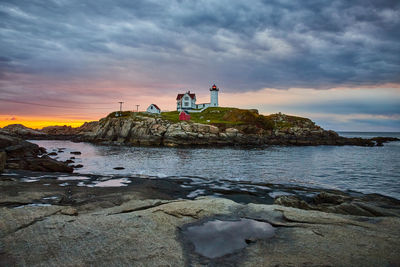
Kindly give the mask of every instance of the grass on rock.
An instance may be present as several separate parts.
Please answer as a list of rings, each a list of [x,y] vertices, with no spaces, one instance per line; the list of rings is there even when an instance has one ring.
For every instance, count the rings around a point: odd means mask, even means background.
[[[312,121],[306,118],[299,117],[282,114],[273,114],[266,116],[258,114],[258,111],[254,109],[243,109],[224,107],[210,107],[199,113],[190,112],[191,120],[188,122],[214,125],[225,128],[243,125],[251,125],[267,130],[287,128],[299,126],[300,127],[306,124],[311,125],[309,126],[315,125]],[[152,114],[145,112],[137,112],[125,111],[121,112],[117,111],[109,114],[106,118],[131,118],[135,120],[140,120],[140,117],[158,117],[171,122],[171,123],[175,123],[179,122],[179,112],[177,111],[162,112],[161,114]]]

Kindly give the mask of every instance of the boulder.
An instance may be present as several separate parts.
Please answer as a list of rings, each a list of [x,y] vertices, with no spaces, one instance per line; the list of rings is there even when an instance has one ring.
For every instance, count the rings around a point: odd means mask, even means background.
[[[350,200],[351,198],[347,196],[336,194],[329,193],[325,192],[321,192],[313,198],[312,202],[317,205],[322,204],[341,204],[345,202]]]
[[[285,195],[275,198],[274,203],[274,204],[283,206],[296,208],[310,210],[308,209],[312,209],[308,203],[303,200],[302,200],[296,196],[292,195]]]
[[[73,216],[77,216],[78,214],[78,212],[76,208],[70,207],[69,207],[62,209],[60,212],[61,214],[66,215]]]
[[[11,169],[19,169],[35,171],[50,172],[65,172],[69,173],[73,172],[73,168],[68,166],[66,163],[55,160],[50,158],[44,157],[40,158],[36,157],[28,157],[24,158],[11,159],[7,160],[6,168]]]

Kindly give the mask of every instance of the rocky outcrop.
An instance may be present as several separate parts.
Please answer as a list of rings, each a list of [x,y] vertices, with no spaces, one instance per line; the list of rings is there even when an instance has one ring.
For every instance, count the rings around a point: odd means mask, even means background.
[[[51,126],[45,127],[40,130],[35,130],[24,126],[20,124],[15,124],[9,125],[1,129],[0,130],[0,134],[10,135],[12,136],[19,137],[23,139],[35,139],[33,140],[42,139],[46,139],[61,140],[72,139],[78,135],[88,132],[92,131],[94,127],[98,125],[97,120],[92,122],[85,122],[82,126],[74,128],[74,127],[63,125],[65,126]]]
[[[46,134],[42,132],[41,131],[32,129],[20,124],[12,124],[2,128],[2,131],[5,131],[7,134],[21,137],[25,138],[36,137],[44,136]]]
[[[37,171],[64,172],[71,172],[74,170],[66,164],[53,159],[44,154],[46,149],[40,147],[37,145],[23,140],[17,137],[12,137],[14,136],[0,134],[0,152],[3,156],[5,154],[6,159],[5,168],[8,169],[19,169]],[[2,161],[0,159],[0,166]]]
[[[0,245],[0,266],[49,266],[58,265],[81,266],[278,266],[396,266],[400,261],[400,202],[393,199],[377,195],[350,194],[338,191],[310,191],[318,194],[304,202],[310,206],[331,207],[356,202],[366,210],[380,210],[378,214],[374,212],[358,215],[353,212],[339,213],[334,210],[326,211],[286,207],[282,205],[272,205],[234,202],[221,195],[217,197],[201,197],[193,200],[183,199],[192,189],[179,186],[182,182],[175,179],[145,179],[133,176],[129,186],[107,188],[79,186],[81,175],[74,181],[73,174],[63,176],[47,174],[17,171],[10,175],[6,172],[0,176]],[[218,220],[218,228],[205,228],[203,241],[209,250],[216,250],[222,245],[211,237],[217,236],[237,239],[237,231],[224,231],[232,222],[244,219],[273,226],[274,235],[267,238],[252,236],[242,241],[243,246],[214,258],[200,255],[192,238],[188,238],[188,230]],[[87,176],[98,181],[111,178],[104,176]],[[31,183],[24,182],[27,175],[35,179]],[[254,233],[263,230],[252,227]],[[228,242],[224,242],[224,248],[232,245]],[[249,225],[238,230],[247,231]],[[70,185],[61,187],[67,180]]]
[[[74,127],[63,125],[65,126],[52,126],[44,127],[40,132],[53,137],[61,136],[65,136],[65,137],[78,135],[83,133],[92,131],[94,127],[98,125],[98,121],[94,121],[90,122],[85,122],[82,126],[78,127]]]
[[[364,195],[355,197],[345,194],[339,192],[335,193],[322,192],[308,199],[301,199],[299,196],[291,195],[280,196],[275,199],[274,204],[290,207],[308,210],[316,210],[331,213],[335,213],[349,215],[367,216],[371,217],[390,216],[395,216],[400,217],[400,211],[398,208],[400,204],[399,200],[374,194]]]
[[[5,266],[22,265],[34,266],[39,265],[49,266],[58,265],[62,262],[72,266],[108,266],[112,265],[125,266],[135,265],[142,266],[290,266],[386,266],[397,265],[400,261],[399,217],[383,217],[377,220],[366,217],[333,214],[316,211],[308,211],[275,205],[239,204],[223,198],[202,198],[195,200],[170,201],[150,199],[135,199],[127,201],[122,205],[94,211],[78,212],[72,208],[54,205],[41,207],[23,206],[17,209],[0,208],[0,242],[7,245],[2,248],[1,264]],[[273,236],[267,239],[247,239],[244,248],[216,258],[209,258],[199,255],[194,245],[184,235],[187,228],[218,219],[222,228],[225,219],[230,223],[241,218],[270,223],[275,229]],[[216,249],[219,245],[211,238],[209,244],[210,249]],[[29,239],[29,246],[25,245]],[[225,234],[236,235],[228,232]]]
[[[187,122],[172,123],[159,117],[149,117],[136,115],[135,117],[121,118],[108,117],[102,120],[89,131],[81,134],[76,140],[107,144],[170,146],[190,146],[194,145],[215,146],[248,145],[296,145],[300,146],[311,145],[346,145],[373,146],[375,143],[371,140],[359,138],[347,138],[339,136],[336,132],[324,130],[309,120],[306,119],[292,127],[282,127],[271,130],[267,130],[254,124],[248,125],[216,125]]]

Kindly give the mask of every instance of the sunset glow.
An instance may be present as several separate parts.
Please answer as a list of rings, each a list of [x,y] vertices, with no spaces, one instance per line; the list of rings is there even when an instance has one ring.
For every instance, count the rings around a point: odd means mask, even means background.
[[[3,1],[0,5],[0,126],[16,123],[39,128],[49,125],[79,125],[85,121],[97,120],[118,109],[120,101],[124,101],[123,110],[145,110],[152,102],[164,110],[175,110],[175,95],[189,90],[195,93],[200,103],[209,101],[208,88],[215,83],[220,89],[220,105],[242,108],[257,108],[262,113],[282,112],[310,117],[321,125],[335,130],[400,131],[399,89],[400,85],[400,51],[397,31],[400,27],[399,5],[392,1],[373,1],[362,4],[339,0],[328,3],[274,2],[256,1],[245,3],[233,1],[205,1],[200,5],[193,2],[167,2],[129,3],[122,1],[98,1],[88,6],[78,1],[23,2]]]
[[[21,124],[27,127],[34,129],[42,129],[43,127],[52,126],[61,126],[65,125],[73,127],[78,127],[82,125],[85,121],[85,120],[72,120],[68,118],[57,120],[53,118],[39,117],[21,117],[5,118],[1,116],[0,117],[0,127],[3,127],[12,124]]]

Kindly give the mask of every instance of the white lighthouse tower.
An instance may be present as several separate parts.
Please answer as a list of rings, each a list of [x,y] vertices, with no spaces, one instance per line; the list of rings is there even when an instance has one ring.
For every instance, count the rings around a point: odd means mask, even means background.
[[[218,96],[219,88],[214,84],[210,89],[210,106],[213,107],[218,107]]]

